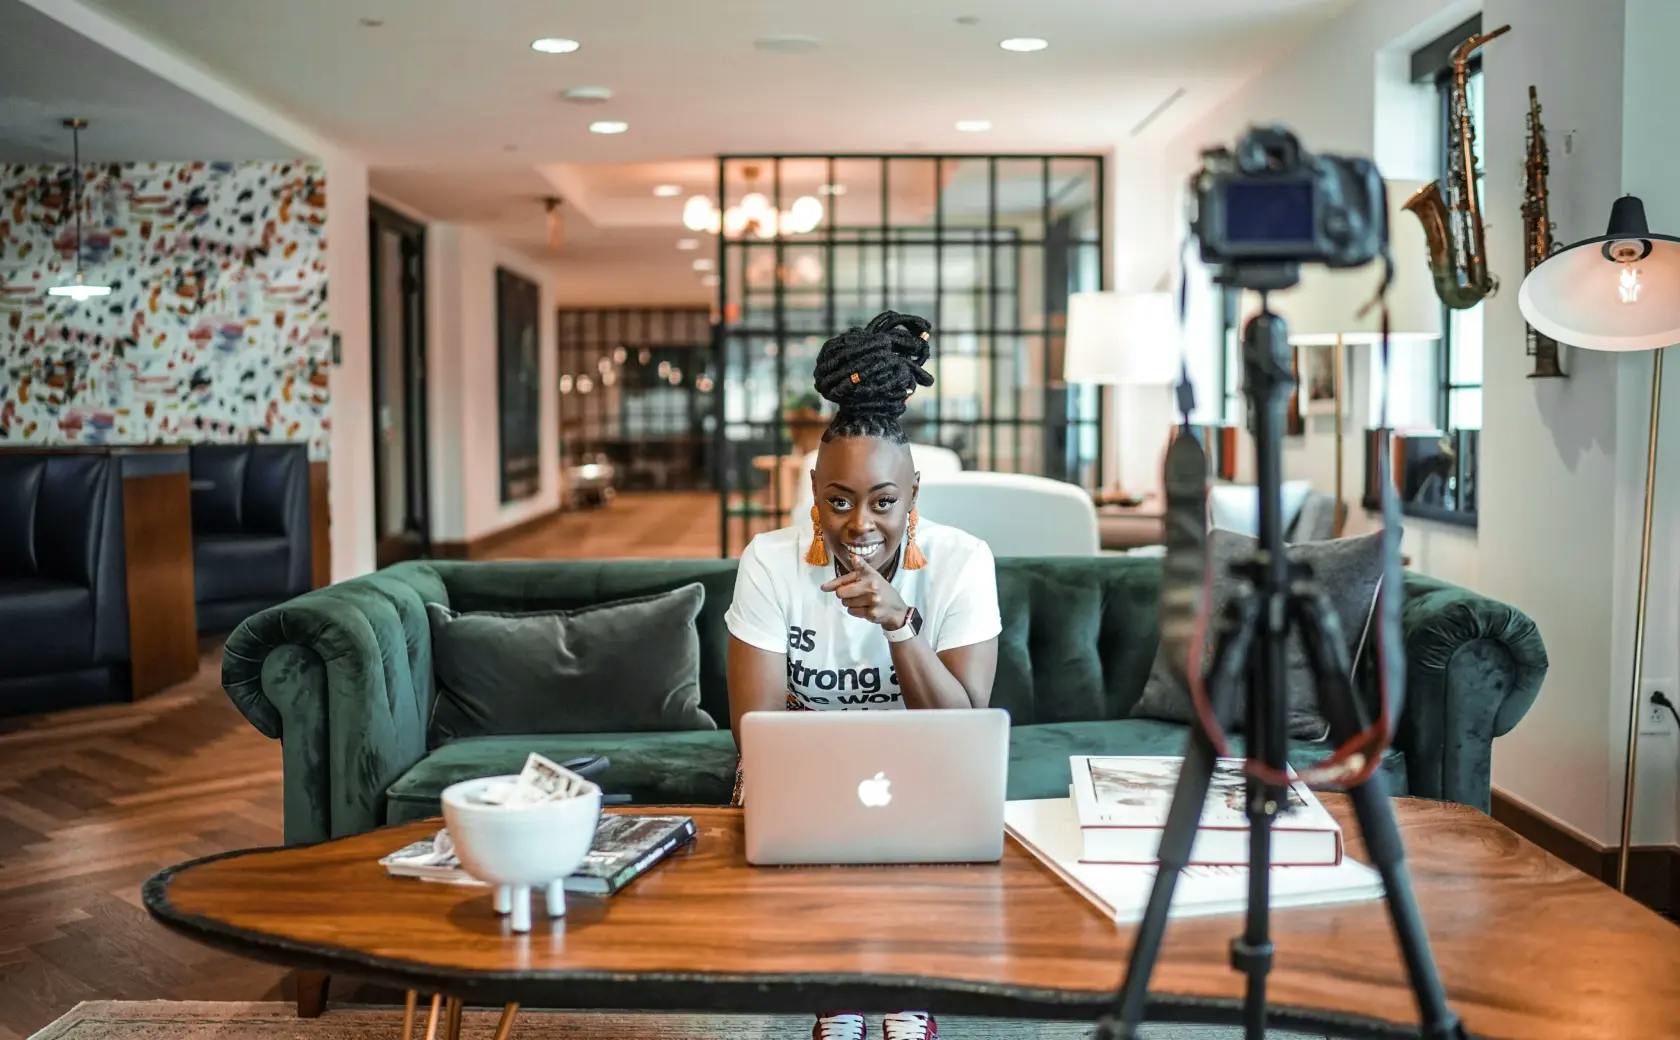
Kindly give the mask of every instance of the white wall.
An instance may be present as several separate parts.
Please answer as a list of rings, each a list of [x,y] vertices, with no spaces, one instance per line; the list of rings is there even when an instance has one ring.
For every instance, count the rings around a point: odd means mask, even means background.
[[[1409,519],[1406,546],[1415,566],[1513,603],[1535,618],[1547,643],[1552,665],[1539,701],[1515,730],[1496,744],[1495,785],[1600,842],[1618,840],[1633,595],[1644,458],[1649,357],[1620,358],[1567,350],[1568,380],[1531,381],[1515,291],[1523,275],[1519,216],[1528,84],[1538,84],[1552,147],[1551,206],[1560,242],[1600,233],[1611,202],[1622,189],[1642,190],[1658,230],[1680,226],[1680,151],[1668,103],[1680,90],[1671,47],[1680,34],[1680,4],[1657,0],[1486,0],[1484,26],[1512,23],[1513,31],[1485,48],[1484,197],[1491,264],[1505,289],[1486,304],[1485,390],[1479,533]],[[1162,179],[1135,187],[1141,199],[1159,199],[1194,166],[1201,146],[1234,139],[1251,121],[1285,121],[1315,150],[1377,155],[1390,176],[1427,176],[1427,147],[1403,125],[1427,111],[1403,81],[1404,55],[1475,11],[1475,4],[1440,0],[1360,0],[1200,123],[1160,147]],[[1647,676],[1680,675],[1680,490],[1680,473],[1665,459],[1665,499],[1657,505],[1659,555],[1654,564]],[[1674,739],[1646,738],[1635,842],[1673,842],[1676,834]],[[1329,432],[1314,430],[1291,447],[1285,468],[1328,480]],[[1175,262],[1176,240],[1163,235],[1152,242],[1115,238],[1116,253],[1152,252],[1163,271]],[[1350,440],[1345,485],[1355,500],[1363,468],[1359,446]],[[1670,458],[1680,451],[1680,419],[1663,436]],[[1122,177],[1115,195],[1134,190]]]
[[[432,486],[444,493],[432,496],[432,538],[442,541],[469,541],[558,508],[560,497],[558,464],[556,311],[555,272],[494,241],[484,231],[465,225],[434,223],[428,225],[428,345],[432,368],[429,407]],[[519,502],[501,503],[500,486],[495,280],[497,267],[504,267],[540,285],[540,483],[537,495]]]
[[[337,582],[375,569],[375,521],[373,460],[371,307],[366,164],[340,151],[326,158],[328,213],[327,233],[328,317],[331,328],[339,337],[341,356],[330,375],[330,453],[328,469],[332,579]]]

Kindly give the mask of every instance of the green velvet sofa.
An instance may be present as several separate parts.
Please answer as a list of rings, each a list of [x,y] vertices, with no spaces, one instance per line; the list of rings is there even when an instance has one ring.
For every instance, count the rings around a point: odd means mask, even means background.
[[[727,803],[737,757],[728,724],[724,614],[732,596],[736,564],[729,560],[676,561],[408,562],[300,596],[248,618],[225,643],[223,681],[229,696],[255,727],[284,744],[284,840],[298,844],[436,814],[440,789],[458,779],[517,769],[530,749],[557,759],[598,752],[612,761],[600,780],[607,791],[629,793],[636,803]],[[472,738],[428,749],[426,735],[434,688],[427,601],[471,611],[569,608],[670,589],[698,580],[706,589],[699,620],[702,706],[721,726],[717,731],[570,734]],[[1127,717],[1145,682],[1156,650],[1160,560],[1124,557],[1001,559],[997,566],[1003,629],[992,703],[1012,713],[1009,797],[1058,797],[1067,791],[1069,754],[1178,754],[1187,734],[1182,725]],[[1404,626],[1408,666],[1406,703],[1386,766],[1395,791],[1489,808],[1491,741],[1515,725],[1535,699],[1548,663],[1534,622],[1512,607],[1429,578],[1408,574]],[[1326,754],[1323,745],[1301,744],[1292,753],[1297,764]]]

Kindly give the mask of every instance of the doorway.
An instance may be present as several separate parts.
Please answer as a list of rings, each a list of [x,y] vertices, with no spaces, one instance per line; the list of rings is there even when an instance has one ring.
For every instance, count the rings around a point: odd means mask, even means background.
[[[379,567],[429,554],[430,542],[426,393],[424,227],[370,200],[369,225],[373,355],[372,377],[376,535],[376,560]]]

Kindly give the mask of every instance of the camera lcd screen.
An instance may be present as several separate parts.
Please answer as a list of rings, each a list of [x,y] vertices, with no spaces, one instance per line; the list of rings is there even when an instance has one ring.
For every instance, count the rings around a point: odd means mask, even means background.
[[[1227,184],[1224,198],[1225,236],[1229,242],[1260,245],[1278,245],[1314,242],[1313,182],[1303,179],[1268,179],[1263,181],[1241,181]]]

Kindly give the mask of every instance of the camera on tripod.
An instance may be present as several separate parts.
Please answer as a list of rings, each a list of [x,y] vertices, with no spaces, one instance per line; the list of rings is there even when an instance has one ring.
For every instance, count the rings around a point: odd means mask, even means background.
[[[1385,193],[1380,173],[1368,158],[1309,154],[1290,130],[1274,126],[1252,126],[1232,150],[1222,147],[1203,152],[1203,167],[1191,179],[1193,205],[1189,226],[1199,242],[1202,262],[1218,267],[1217,279],[1225,284],[1258,290],[1287,288],[1297,282],[1301,263],[1320,263],[1332,268],[1359,267],[1382,253],[1387,239]]]

